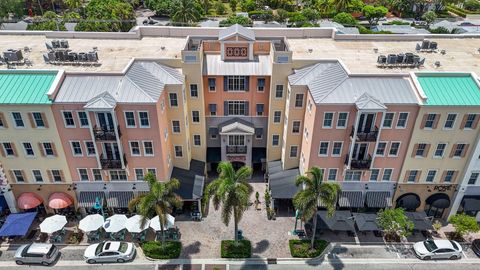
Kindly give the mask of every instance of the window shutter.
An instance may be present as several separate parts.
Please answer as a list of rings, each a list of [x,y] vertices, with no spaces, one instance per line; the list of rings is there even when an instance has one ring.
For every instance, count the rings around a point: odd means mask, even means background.
[[[245,83],[244,88],[247,93],[249,90],[249,78],[247,75],[245,78],[244,85]]]
[[[15,145],[12,141],[11,146],[14,153],[14,156],[17,157],[18,155],[18,153]]]
[[[460,127],[462,129],[466,128],[465,127],[466,122],[468,117],[468,114],[465,114],[462,119],[462,121]]]
[[[0,154],[2,157],[6,157],[6,155],[4,149],[3,144],[0,144]]]
[[[410,174],[410,170],[406,170],[404,178],[404,182],[408,182],[408,178]]]
[[[428,116],[428,114],[424,114],[422,118],[422,120],[420,128],[423,129],[425,128],[426,121]]]
[[[447,172],[448,171],[444,170],[440,179],[440,182],[444,182]]]
[[[63,170],[60,170],[60,173],[61,181],[64,181],[65,179],[64,173]]]
[[[53,156],[57,157],[57,152],[55,144],[52,142],[51,144],[53,155]]]
[[[15,181],[16,183],[16,180],[13,170],[9,170],[9,173],[10,181],[13,182]]]
[[[440,114],[436,114],[435,117],[435,118],[432,129],[436,129],[440,118]]]
[[[456,181],[456,179],[458,175],[458,170],[455,170],[452,177],[451,183],[455,183]]]
[[[417,174],[415,178],[415,182],[418,182],[420,178],[422,171],[421,170],[417,170]]]
[[[224,101],[224,116],[228,116],[228,101]]]
[[[462,152],[461,157],[465,157],[467,153],[469,146],[469,144],[465,144],[464,148]]]
[[[25,182],[29,181],[28,180],[27,178],[24,170],[21,170],[21,173],[23,177]]]
[[[411,154],[411,156],[413,159],[416,155],[416,151],[418,150],[418,144],[414,144],[413,150]]]
[[[33,113],[27,113],[28,118],[31,126],[32,128],[36,128],[35,121],[34,123]]]
[[[453,144],[452,147],[451,152],[449,156],[451,159],[454,155],[455,151],[457,147],[457,144]]]
[[[43,147],[43,144],[39,142],[38,145],[38,147],[40,151],[42,157],[43,157],[47,156],[45,155],[45,151]]]
[[[4,127],[4,128],[8,128],[8,125],[5,117],[3,112],[0,112],[0,119],[2,120]]]
[[[53,170],[47,170],[47,174],[48,178],[51,182],[54,182],[52,171]]]
[[[431,144],[426,144],[425,149],[423,155],[423,157],[427,157],[429,152],[430,146],[431,148]]]
[[[228,83],[227,77],[229,76],[224,76],[223,79],[224,91],[228,91],[227,86],[227,81]]]
[[[46,129],[47,128],[49,127],[47,119],[46,114],[42,112],[41,115],[43,121]]]
[[[245,103],[245,116],[248,116],[249,114],[249,103],[247,100]]]
[[[476,129],[478,125],[478,123],[480,119],[479,115],[477,114],[476,113],[475,117],[472,127],[472,129]]]

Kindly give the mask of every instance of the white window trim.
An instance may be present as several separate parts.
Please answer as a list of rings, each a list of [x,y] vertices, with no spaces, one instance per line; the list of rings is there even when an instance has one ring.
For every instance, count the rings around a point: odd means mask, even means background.
[[[145,181],[145,179],[141,180],[137,178],[137,175],[136,170],[142,170],[142,174],[144,178],[145,174],[145,169],[143,168],[133,168],[134,178],[135,176],[135,181]]]
[[[15,171],[20,171],[20,172],[23,178],[25,171],[21,169],[16,168],[18,169],[11,169],[13,175],[15,179],[14,179],[16,183],[25,183],[29,182],[27,178],[25,176],[23,180],[24,181],[18,181],[17,174],[16,176]]]
[[[193,147],[201,147],[202,143],[201,139],[201,135],[199,134],[193,134],[192,137],[192,141]],[[200,145],[196,145],[195,142],[195,136],[200,136]]]
[[[274,98],[277,100],[281,100],[282,99],[285,97],[285,85],[283,84],[275,84],[274,94]],[[276,92],[277,94],[277,86],[280,86],[278,85],[282,85],[282,97],[277,97]]]
[[[184,158],[184,152],[183,145],[175,145],[173,146],[174,158],[178,159],[183,158]],[[182,156],[177,156],[177,152],[175,148],[178,147],[176,146],[181,147]]]
[[[169,92],[167,93],[168,95],[168,104],[169,108],[178,108],[180,106],[180,102],[179,95],[177,92]],[[176,97],[177,103],[177,105],[176,106],[172,106],[170,95],[171,94],[176,94],[177,98]]]
[[[289,158],[294,159],[298,158],[299,145],[290,145],[288,156]],[[296,156],[292,157],[291,155],[291,151],[292,147],[297,147],[297,151]]]
[[[326,177],[326,181],[337,181],[338,175],[338,168],[330,168],[327,170],[325,171],[328,171],[328,176]],[[336,171],[335,175],[335,179],[332,180],[328,178],[330,178],[330,170],[334,170]]]
[[[399,111],[398,116],[395,123],[395,129],[406,129],[408,125],[408,122],[410,113],[408,112],[400,112]],[[405,125],[404,127],[400,127],[399,128],[398,123],[400,119],[400,114],[403,114],[401,113],[406,113],[407,115],[407,117],[405,121]]]
[[[444,121],[442,126],[442,130],[451,130],[455,129],[455,125],[457,121],[458,117],[458,113],[450,112],[446,114],[445,121]],[[445,128],[445,124],[448,119],[448,115],[456,115],[455,118],[455,119],[451,128]]]
[[[319,143],[319,147],[317,153],[319,157],[327,157],[329,156],[330,148],[330,141],[320,141]],[[322,143],[328,143],[327,149],[326,153],[328,154],[320,154],[320,151]]]
[[[335,119],[335,112],[331,111],[327,111],[323,113],[322,126],[323,129],[332,129],[334,127]],[[327,126],[323,125],[325,124],[325,115],[328,113],[332,113],[332,115],[331,126]]]
[[[137,121],[135,111],[123,111],[124,121],[125,119],[125,124],[126,128],[136,128],[137,126]],[[128,123],[126,113],[131,113],[129,112],[133,113],[133,114],[135,125],[131,126],[132,125],[128,125]]]
[[[98,182],[103,181],[104,177],[103,176],[102,169],[100,168],[93,168],[91,169],[92,177],[92,181],[94,182]],[[96,180],[95,177],[94,170],[96,169],[100,170],[100,174],[101,180]]]
[[[417,155],[418,147],[417,150],[416,150],[414,158],[416,159],[420,159],[427,158],[422,155]],[[431,143],[425,142],[418,142],[418,145],[423,144],[427,145]],[[426,147],[424,150],[425,152]]]
[[[142,149],[141,142],[137,140],[129,140],[128,143],[129,148],[130,152],[130,155],[136,157],[141,156],[142,154]],[[132,143],[134,143],[134,142],[138,143],[138,146],[139,154],[134,154],[133,152]]]
[[[382,175],[380,179],[380,182],[390,182],[392,181],[392,177],[394,173],[394,168],[384,168],[382,172]],[[384,180],[384,177],[383,179],[385,172],[385,170],[391,170],[390,179],[388,180]]]
[[[191,117],[192,121],[191,121],[193,125],[199,125],[201,122],[201,117],[200,110],[192,110],[191,113]],[[193,113],[195,112],[198,112],[198,122],[195,122],[194,119]]]
[[[152,157],[156,155],[155,154],[154,144],[153,140],[142,140],[141,145],[142,148],[143,146],[143,150],[144,156],[148,157]],[[151,154],[147,154],[145,150],[146,149],[145,146],[145,142],[150,142],[152,146],[152,149],[153,153]]]
[[[199,84],[195,83],[190,83],[189,86],[189,95],[191,99],[198,99],[199,97]],[[192,85],[196,85],[197,87],[197,96],[192,96],[191,93],[191,87]]]
[[[421,169],[411,169],[413,170],[409,170],[409,174],[407,175],[406,173],[406,178],[405,183],[411,183],[409,184],[416,183],[417,183],[416,179],[417,179],[419,172],[421,175],[422,171]],[[415,177],[414,181],[409,181],[411,173],[415,171],[417,174],[416,173]]]
[[[272,120],[273,124],[277,125],[281,124],[282,120],[282,112],[281,110],[277,110],[273,112],[273,118]],[[276,112],[280,112],[280,118],[278,122],[275,121],[275,114]]]
[[[437,175],[438,177],[438,171],[440,170],[436,169],[428,169],[426,173],[426,175],[423,181],[426,183],[435,183],[436,181]],[[435,171],[435,174],[434,178],[432,182],[428,182],[427,179],[430,171]]]
[[[455,183],[453,182],[457,179],[453,179],[450,181],[445,181],[446,176],[447,178],[448,171],[453,171],[455,175],[455,171],[457,171],[457,170],[449,168],[447,168],[443,171],[445,171],[445,177],[442,179],[439,180],[443,183]]]
[[[278,134],[272,134],[272,138],[271,136],[272,140],[272,147],[279,147],[280,145],[280,135]],[[273,144],[273,138],[274,136],[278,136],[278,144],[276,145]]]
[[[38,129],[46,129],[45,124],[45,119],[43,117],[42,112],[38,111],[33,111],[29,112],[31,115],[33,122],[33,124],[36,126],[33,128]],[[44,125],[43,127],[39,127],[36,122],[34,115],[32,114],[37,113],[42,117],[42,122],[43,120]],[[23,120],[23,117],[22,118]]]
[[[476,115],[476,117],[480,117],[480,114],[476,113],[466,113],[465,116],[466,114],[468,119],[468,115]],[[469,130],[474,130],[473,128],[469,127],[465,127],[461,130],[471,131]]]
[[[61,113],[63,121],[64,127],[67,128],[71,129],[72,128],[76,128],[76,122],[74,118],[75,113],[73,112],[75,111],[69,110],[61,110]],[[74,123],[73,126],[67,126],[66,120],[65,117],[64,112],[70,112],[72,114],[72,118]]]
[[[139,122],[138,124],[139,128],[150,128],[151,126],[151,122],[150,115],[148,111],[137,111],[138,120]],[[143,126],[141,122],[140,112],[141,113],[147,113],[148,121],[148,126]]]
[[[294,97],[293,104],[292,108],[298,110],[300,110],[304,108],[305,104],[305,93],[295,93]],[[297,95],[301,95],[303,96],[302,101],[302,106],[296,106],[296,104],[297,98],[296,100]]]
[[[15,129],[26,129],[27,125],[25,122],[25,119],[23,114],[21,113],[23,112],[17,111],[10,111],[10,114],[13,125]],[[18,113],[22,116],[21,117],[23,123],[23,126],[17,126],[15,119],[13,115],[13,113]]]
[[[440,114],[436,112],[426,112],[427,116],[427,117],[425,121],[425,125],[426,125],[427,120],[428,122],[428,115],[433,114],[437,115],[435,116],[437,117],[441,117],[441,114]],[[426,126],[423,128],[426,130],[433,130],[433,128],[432,127],[428,127]],[[438,119],[438,124],[440,121],[440,119]],[[436,121],[436,118],[435,119]]]
[[[371,168],[370,170],[369,179],[368,177],[368,182],[378,182],[383,180],[379,179],[381,175],[382,170],[380,169],[382,168]],[[372,180],[371,178],[373,169],[374,170],[378,170],[377,178],[376,180]]]
[[[392,129],[394,125],[394,123],[397,124],[395,123],[399,120],[395,121],[396,119],[396,112],[388,112],[389,111],[385,112],[385,117],[386,115],[387,113],[391,113],[393,114],[391,125],[390,127],[386,127],[385,128],[384,123],[385,118],[384,116],[381,124],[381,128],[384,129]]]
[[[90,180],[90,175],[88,173],[88,169],[86,168],[77,168],[77,173],[79,178],[78,178],[80,182],[90,182],[91,178]],[[87,173],[88,180],[82,180],[82,179],[81,175],[80,170],[85,170]],[[93,174],[93,171],[92,172]]]
[[[292,121],[292,126],[290,134],[293,136],[299,136],[301,134],[302,128],[302,120],[294,119]],[[296,133],[293,132],[293,125],[294,127],[293,123],[295,122],[299,122],[300,123],[299,127],[299,131]]]
[[[343,141],[334,141],[332,142],[331,153],[331,157],[340,157],[342,155],[343,147]],[[333,154],[334,147],[335,143],[341,143],[340,152],[340,154]]]
[[[401,141],[389,141],[391,142],[387,145],[389,145],[388,150],[387,156],[390,157],[398,157],[399,155],[400,150],[402,143]],[[399,145],[397,150],[397,154],[395,155],[391,155],[390,152],[393,143],[398,143]]]
[[[460,156],[452,156],[452,159],[460,159],[465,158],[461,156],[463,155],[461,154]],[[468,143],[466,142],[458,142],[453,145],[456,145],[458,147],[459,144],[468,145]],[[454,152],[456,152],[456,148],[455,147]],[[462,152],[463,153],[464,150],[465,152],[465,147]],[[467,156],[465,155],[466,158]]]
[[[84,142],[83,140],[85,148],[86,153],[85,151],[85,156],[90,157],[95,157],[97,154],[97,150],[95,144],[95,142],[90,140],[85,140]],[[95,154],[89,154],[87,143],[89,142],[92,142],[94,146],[95,152]]]
[[[155,172],[154,175],[156,178],[157,176],[157,169],[155,168],[146,168],[145,170],[145,174],[150,172],[150,170],[153,170]]]
[[[30,141],[24,141],[20,142],[26,158],[32,159],[36,157],[35,151],[33,145]],[[28,155],[24,145],[24,143],[30,143],[31,149],[32,147],[33,155]],[[45,150],[43,148],[43,141],[42,144],[42,149],[39,150],[41,151]],[[2,142],[2,146],[3,148],[3,144]],[[5,149],[3,149],[4,151],[5,153]]]
[[[387,141],[379,141],[376,147],[375,146],[374,155],[377,157],[383,157],[387,156],[386,153],[388,148],[389,151],[389,142]],[[378,154],[377,153],[378,148],[380,144],[380,143],[385,143],[385,147],[382,155]]]
[[[55,153],[54,153],[51,155],[47,155],[45,148],[44,143],[50,143],[52,147],[52,150],[53,152],[54,144],[52,141],[44,141],[40,142],[42,146],[41,152],[42,150],[43,152],[45,156],[45,157],[50,158],[55,157]],[[82,148],[82,152],[83,154],[83,150]]]
[[[349,112],[341,111],[337,113],[337,121],[335,122],[336,124],[336,129],[346,129],[348,125],[349,116]],[[341,113],[346,113],[347,115],[346,119],[345,126],[339,126],[338,124],[338,120],[340,119],[339,117]],[[323,126],[323,123],[322,124]]]
[[[84,152],[82,148],[82,144],[81,141],[75,140],[70,140],[69,142],[73,158],[74,157],[82,157],[84,156]],[[82,154],[75,154],[74,148],[72,143],[74,142],[78,142],[80,146]]]
[[[41,170],[39,169],[31,169],[33,183],[44,183],[45,181],[45,179],[43,175]],[[35,176],[34,171],[39,171],[40,173],[40,175],[42,179],[42,181],[37,181]]]
[[[172,118],[171,123],[172,134],[180,134],[182,130],[181,123],[181,121],[177,119],[173,119]],[[179,125],[178,126],[180,130],[180,132],[175,132],[174,129],[174,121],[178,121]]]
[[[440,142],[438,142],[435,146],[435,148],[432,154],[432,158],[435,159],[443,159],[444,155],[445,157],[445,152],[446,152],[449,145],[448,143]],[[437,156],[435,155],[438,145],[439,144],[445,144],[445,146],[441,156]]]
[[[76,110],[76,115],[78,119],[80,129],[81,128],[89,128],[91,123],[90,124],[89,113],[87,111],[79,110],[77,112]],[[80,115],[78,115],[82,112],[84,112],[86,114],[87,120],[89,124],[90,125],[84,126],[83,127],[80,119]],[[63,113],[62,114],[63,116]]]

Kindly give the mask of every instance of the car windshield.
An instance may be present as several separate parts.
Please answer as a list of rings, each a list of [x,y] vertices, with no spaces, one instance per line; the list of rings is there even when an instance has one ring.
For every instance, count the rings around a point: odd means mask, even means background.
[[[97,255],[103,251],[103,247],[105,243],[99,243],[95,251],[95,255]]]
[[[118,251],[122,253],[125,253],[128,247],[128,244],[124,242],[121,242],[119,246],[119,247]]]
[[[450,242],[455,250],[459,250],[459,248],[457,244],[455,242],[451,241]]]
[[[437,247],[434,242],[433,240],[426,240],[428,241],[424,241],[424,244],[426,248],[429,252],[431,252],[437,249]]]

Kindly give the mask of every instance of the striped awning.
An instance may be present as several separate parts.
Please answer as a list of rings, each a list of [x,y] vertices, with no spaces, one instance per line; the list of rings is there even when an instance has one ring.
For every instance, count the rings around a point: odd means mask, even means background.
[[[107,204],[108,207],[117,208],[127,208],[130,201],[133,199],[134,195],[133,191],[113,191],[108,193]]]
[[[104,192],[98,191],[81,191],[79,195],[78,206],[81,207],[90,208],[94,206],[96,201],[97,196],[98,197],[102,203],[102,205],[105,199],[105,195]]]
[[[372,208],[384,208],[392,206],[392,200],[391,195],[389,191],[370,191],[366,192],[366,201],[367,207]]]
[[[349,208],[356,208],[363,207],[364,205],[364,201],[363,192],[361,191],[342,191],[339,197],[339,199],[338,203],[340,207]]]

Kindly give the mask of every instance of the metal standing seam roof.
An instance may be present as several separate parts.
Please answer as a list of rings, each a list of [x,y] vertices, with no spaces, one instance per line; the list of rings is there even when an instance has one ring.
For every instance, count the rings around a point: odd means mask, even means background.
[[[50,89],[59,71],[2,71],[0,74],[0,104],[51,104],[51,101],[46,94]]]
[[[427,97],[426,101],[424,103],[425,106],[480,106],[480,89],[474,78],[469,74],[448,75],[434,74],[436,75],[417,74],[417,79],[423,91]]]
[[[255,39],[255,34],[253,30],[245,27],[238,24],[236,24],[229,27],[220,30],[219,33],[219,40],[224,40],[229,38],[235,35],[239,35],[243,37],[248,40],[254,41]]]
[[[272,74],[270,55],[258,55],[255,60],[251,61],[249,60],[241,61],[237,60],[233,61],[223,61],[220,54],[207,54],[204,58],[204,62],[203,75],[212,75],[225,76],[234,74],[238,76],[268,76]]]

